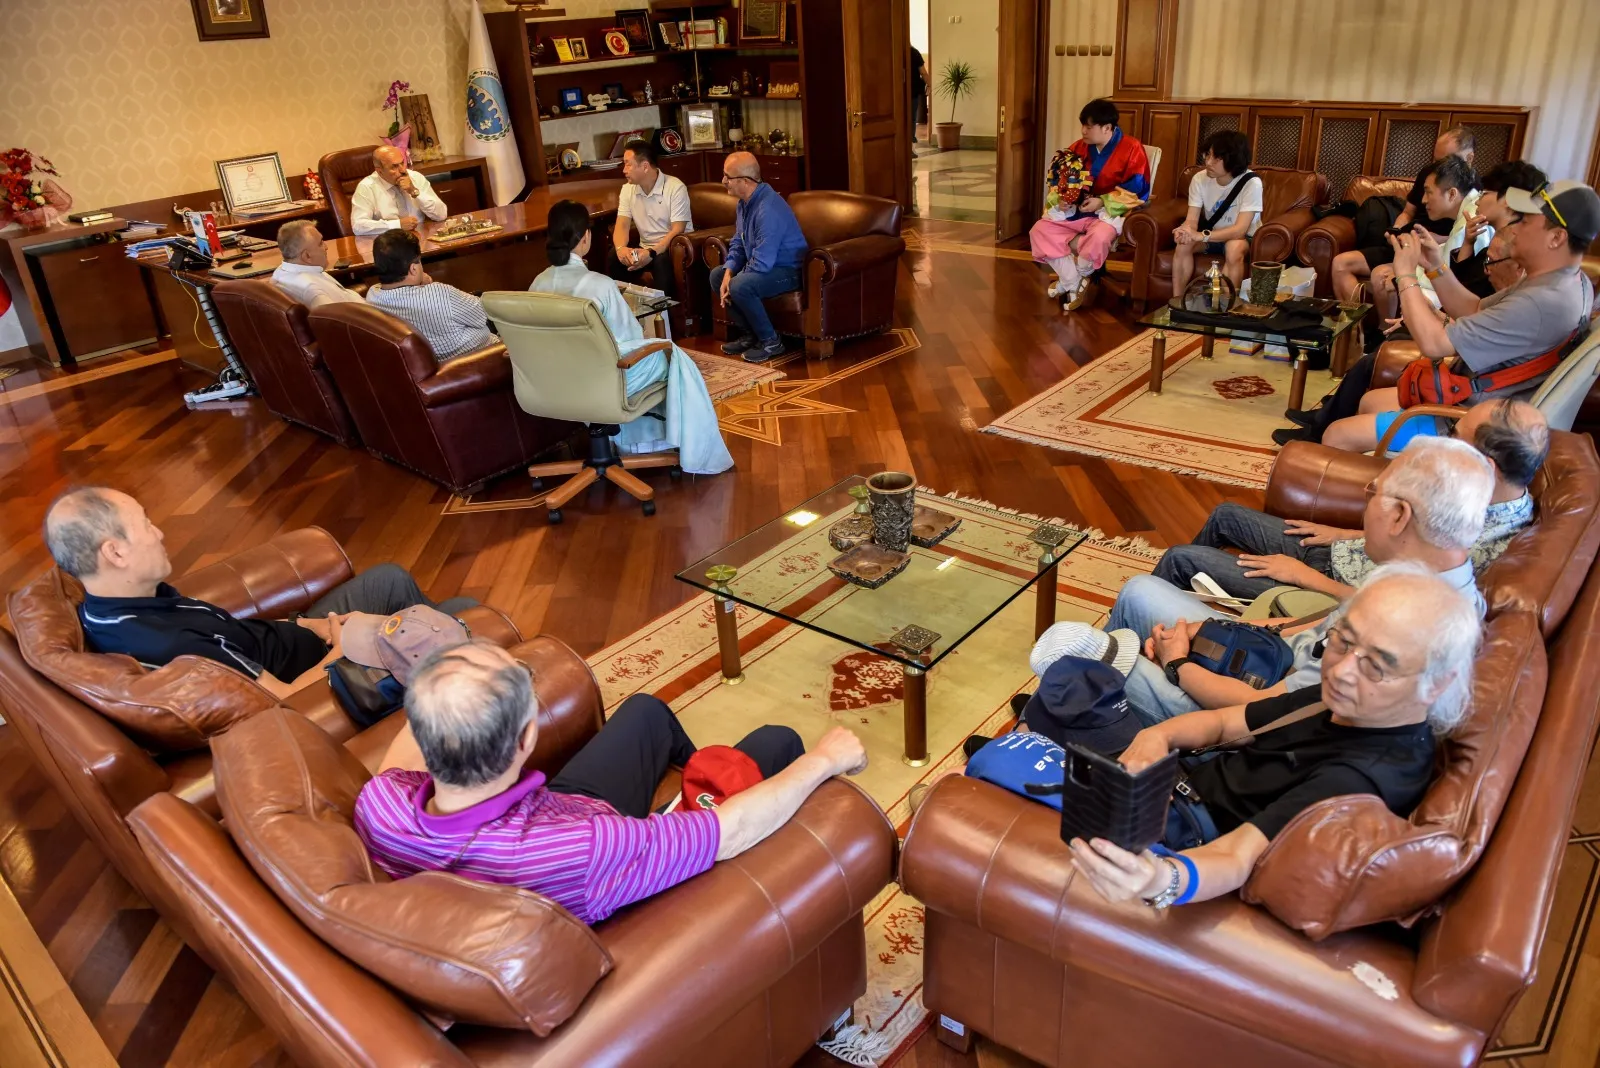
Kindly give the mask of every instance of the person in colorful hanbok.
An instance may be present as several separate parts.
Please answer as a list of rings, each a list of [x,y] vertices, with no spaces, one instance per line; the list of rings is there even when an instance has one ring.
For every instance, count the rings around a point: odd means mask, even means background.
[[[1049,296],[1063,298],[1066,311],[1083,306],[1090,293],[1090,279],[1103,265],[1121,231],[1127,212],[1147,200],[1150,192],[1150,168],[1143,144],[1119,129],[1119,110],[1109,99],[1091,100],[1080,112],[1083,138],[1055,154],[1050,167],[1045,213],[1029,232],[1033,258],[1052,267],[1058,279],[1048,289]]]

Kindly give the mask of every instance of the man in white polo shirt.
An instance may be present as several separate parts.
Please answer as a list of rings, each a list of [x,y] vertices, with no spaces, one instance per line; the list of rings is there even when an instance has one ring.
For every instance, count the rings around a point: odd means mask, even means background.
[[[347,289],[327,273],[329,259],[326,243],[313,222],[303,219],[286,222],[279,229],[277,239],[282,262],[270,276],[274,285],[287,295],[308,308],[335,302],[362,302],[362,296]]]
[[[678,234],[693,230],[688,189],[681,179],[662,172],[657,165],[657,150],[648,140],[634,139],[625,146],[622,169],[627,182],[620,191],[614,234],[611,272],[613,277],[652,286],[672,297],[677,295],[667,251],[669,244]],[[633,245],[631,232],[635,228],[638,233],[637,245]]]

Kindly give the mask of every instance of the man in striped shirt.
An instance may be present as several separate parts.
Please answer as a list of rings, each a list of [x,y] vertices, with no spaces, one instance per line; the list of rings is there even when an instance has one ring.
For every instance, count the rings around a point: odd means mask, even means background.
[[[389,230],[374,240],[373,255],[380,283],[369,288],[367,302],[410,325],[429,342],[438,363],[488,347],[495,342],[480,298],[431,278],[423,269],[419,237],[409,230]]]
[[[497,645],[476,641],[435,653],[418,665],[407,692],[407,724],[390,747],[380,773],[364,786],[356,802],[355,827],[376,863],[396,879],[424,871],[451,871],[473,879],[522,887],[551,898],[588,924],[602,921],[621,907],[659,893],[749,849],[781,827],[820,784],[837,774],[856,774],[867,766],[862,743],[845,728],[832,728],[809,753],[790,728],[769,726],[754,731],[737,745],[759,765],[764,781],[728,798],[721,807],[651,814],[652,795],[667,766],[684,764],[696,748],[664,702],[640,693],[625,701],[597,734],[552,778],[523,766],[534,751],[538,735],[537,708],[530,670]]]

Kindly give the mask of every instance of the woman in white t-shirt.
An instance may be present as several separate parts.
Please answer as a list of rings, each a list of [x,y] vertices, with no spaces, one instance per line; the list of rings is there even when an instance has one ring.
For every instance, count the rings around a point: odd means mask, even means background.
[[[1204,169],[1191,178],[1188,195],[1189,208],[1185,222],[1172,232],[1176,245],[1173,256],[1172,277],[1174,296],[1181,297],[1194,273],[1196,255],[1224,256],[1224,273],[1233,281],[1236,290],[1242,285],[1252,237],[1258,227],[1263,207],[1263,180],[1249,171],[1251,149],[1248,137],[1239,131],[1223,130],[1209,135],[1201,144]],[[1225,211],[1217,211],[1242,180],[1243,184]]]

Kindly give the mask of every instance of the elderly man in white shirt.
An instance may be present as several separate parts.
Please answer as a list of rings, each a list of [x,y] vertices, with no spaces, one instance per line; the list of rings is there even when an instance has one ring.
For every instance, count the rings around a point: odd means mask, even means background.
[[[339,302],[362,302],[362,296],[347,289],[327,274],[328,258],[327,246],[315,224],[307,220],[293,220],[282,225],[276,235],[283,262],[273,271],[272,281],[282,292],[308,308],[315,308],[324,304]]]
[[[667,255],[668,246],[678,234],[694,230],[688,189],[682,180],[659,170],[656,148],[648,140],[634,139],[625,145],[622,170],[627,182],[620,191],[613,240],[611,274],[614,278],[649,284],[672,297],[676,297],[676,289]],[[632,246],[631,231],[638,231],[638,246]]]
[[[373,152],[374,173],[362,179],[352,196],[352,221],[355,235],[373,235],[395,229],[415,230],[423,217],[435,221],[444,220],[449,214],[447,206],[433,191],[426,178],[419,172],[405,168],[405,155],[397,148],[385,144]]]

